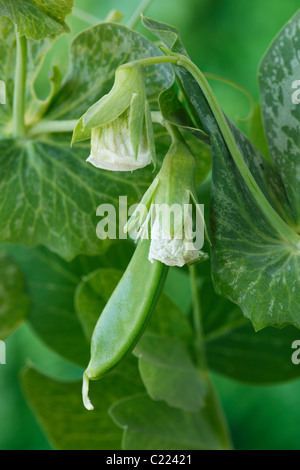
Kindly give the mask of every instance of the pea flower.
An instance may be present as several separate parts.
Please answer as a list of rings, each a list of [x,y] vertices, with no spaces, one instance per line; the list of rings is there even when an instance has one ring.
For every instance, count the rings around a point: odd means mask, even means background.
[[[203,247],[204,235],[204,222],[202,210],[197,202],[194,186],[196,160],[183,140],[173,139],[172,143],[159,172],[124,228],[135,239],[150,239],[150,248],[148,257],[151,262],[158,260],[169,266],[181,266],[192,263],[199,259],[208,257],[199,249]],[[193,227],[197,228],[193,233]]]
[[[87,161],[99,168],[115,171],[130,171],[149,165],[152,160],[155,165],[155,149],[150,108],[146,97],[145,80],[145,67],[138,63],[121,65],[116,71],[114,84],[110,92],[88,109],[78,122],[73,133],[72,143],[91,138],[91,151]]]

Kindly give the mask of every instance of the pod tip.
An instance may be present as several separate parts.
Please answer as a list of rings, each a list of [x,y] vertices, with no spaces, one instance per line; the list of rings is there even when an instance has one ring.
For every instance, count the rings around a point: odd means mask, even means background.
[[[93,410],[94,408],[90,400],[88,395],[89,387],[89,379],[85,373],[84,372],[83,377],[82,395],[84,407],[88,410]]]

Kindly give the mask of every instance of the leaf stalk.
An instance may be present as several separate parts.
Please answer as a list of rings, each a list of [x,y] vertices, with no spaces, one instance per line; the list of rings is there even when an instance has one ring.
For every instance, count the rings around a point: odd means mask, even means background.
[[[26,81],[27,59],[27,41],[25,36],[20,36],[16,29],[16,57],[15,80],[14,86],[13,109],[13,132],[14,136],[19,137],[24,137],[25,133],[24,111],[25,107],[25,91]]]

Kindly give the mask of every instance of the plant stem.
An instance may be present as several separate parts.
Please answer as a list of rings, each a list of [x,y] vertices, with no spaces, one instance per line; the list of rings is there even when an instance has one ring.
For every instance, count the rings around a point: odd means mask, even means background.
[[[198,365],[207,388],[207,399],[206,406],[210,413],[214,416],[214,420],[218,425],[220,435],[225,449],[232,449],[232,445],[229,431],[226,419],[217,393],[208,371],[206,355],[205,342],[202,323],[202,312],[197,283],[196,266],[190,265],[189,269],[193,300],[193,318],[195,338],[195,346],[197,354],[197,359]]]
[[[74,129],[78,121],[76,120],[64,120],[66,121],[60,120],[42,120],[32,126],[28,133],[29,137],[32,137],[40,134],[56,132],[60,133],[69,132],[73,132]]]
[[[27,42],[25,36],[20,37],[16,27],[16,58],[15,81],[14,87],[13,108],[13,132],[14,136],[23,137],[25,134],[24,111],[25,90],[26,78],[27,56]]]
[[[149,66],[162,63],[170,63],[177,64],[178,60],[178,57],[174,56],[154,56],[156,57],[151,57],[142,59],[138,59],[129,63],[130,64],[139,64],[143,66]]]
[[[206,378],[208,390],[208,397],[209,403],[207,403],[207,406],[210,407],[214,414],[216,421],[219,426],[219,430],[222,436],[222,439],[225,450],[233,450],[233,445],[231,439],[230,433],[225,414],[220,401],[218,394],[209,374],[207,374]]]
[[[134,29],[138,23],[140,19],[140,15],[146,11],[150,4],[152,0],[142,0],[137,8],[127,23],[127,26],[132,29]]]
[[[76,7],[73,7],[72,13],[74,17],[75,17],[85,22],[86,23],[91,25],[94,26],[102,22],[102,20],[93,15],[90,14]]]
[[[195,264],[188,267],[189,270],[191,287],[192,291],[193,303],[193,321],[195,337],[195,346],[197,354],[197,360],[199,368],[203,371],[207,370],[206,352],[205,347],[205,343],[202,324],[202,311],[198,291],[196,268]]]

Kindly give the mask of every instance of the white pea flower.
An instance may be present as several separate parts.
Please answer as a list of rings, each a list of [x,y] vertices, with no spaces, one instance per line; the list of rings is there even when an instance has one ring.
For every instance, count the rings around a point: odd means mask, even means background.
[[[131,171],[145,166],[151,163],[152,159],[147,140],[145,129],[143,130],[137,156],[130,137],[129,120],[129,110],[126,110],[122,115],[112,122],[99,127],[91,129],[91,153],[87,160],[96,167],[114,171]]]
[[[74,130],[72,143],[91,138],[91,151],[87,161],[99,168],[115,171],[131,171],[149,165],[152,160],[155,165],[155,148],[151,116],[150,110],[146,95],[145,82],[145,68],[141,65],[137,63],[120,66],[116,71],[113,88],[87,111],[79,120]]]
[[[161,169],[126,225],[125,230],[136,239],[150,238],[149,262],[157,260],[169,266],[181,266],[192,263],[201,258],[208,258],[201,250],[204,240],[204,220],[201,206],[197,202],[194,187],[194,183],[196,162],[185,142],[180,140],[174,140],[163,162]]]

